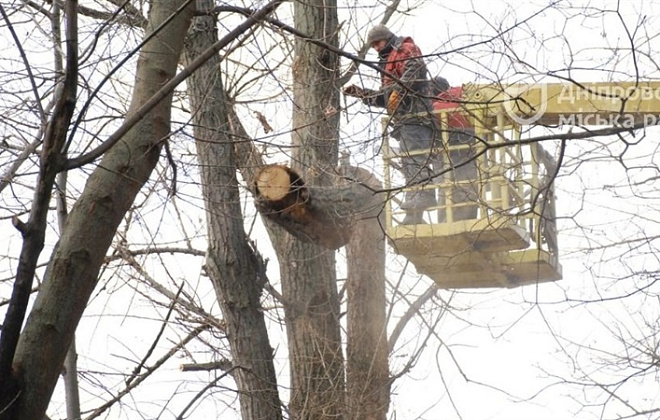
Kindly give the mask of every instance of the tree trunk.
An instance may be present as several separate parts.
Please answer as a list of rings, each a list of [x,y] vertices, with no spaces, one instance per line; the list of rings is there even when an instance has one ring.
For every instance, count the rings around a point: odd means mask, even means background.
[[[291,376],[291,393],[290,410],[295,420],[335,420],[343,418],[345,409],[344,369],[339,320],[339,304],[337,291],[334,252],[313,244],[305,243],[288,234],[275,246],[279,259],[283,294],[286,302],[285,309]],[[292,158],[293,169],[307,179],[310,185],[332,185],[327,175],[337,165],[339,95],[334,83],[338,76],[338,57],[332,52],[296,38],[293,68],[293,144],[295,153]],[[338,25],[336,1],[319,0],[303,1],[295,0],[294,5],[294,21],[296,29],[336,47]]]
[[[385,420],[388,411],[390,386],[388,358],[385,278],[385,247],[384,218],[382,213],[359,220],[356,224],[347,249],[348,270],[347,283],[347,380],[348,420]],[[359,168],[344,168],[345,174],[377,190],[381,187],[379,181],[367,171]]]
[[[64,231],[48,265],[43,283],[18,344],[14,365],[14,370],[21,384],[21,392],[13,418],[23,420],[42,420],[76,328],[95,285],[100,267],[118,226],[140,189],[147,180],[158,161],[162,142],[170,132],[171,94],[126,135],[123,140],[110,150],[90,177],[80,198],[73,207]],[[128,114],[133,113],[175,73],[185,34],[192,16],[192,7],[188,7],[145,45],[139,57],[134,94]],[[152,2],[147,34],[176,11],[183,2],[171,0]]]
[[[353,420],[385,420],[389,404],[389,378],[386,321],[385,262],[385,244],[383,208],[383,197],[374,193],[382,188],[379,181],[366,170],[353,167],[340,167],[339,172],[345,182],[332,187],[316,188],[307,186],[302,178],[291,169],[280,165],[263,166],[256,174],[254,182],[258,208],[262,215],[281,226],[301,240],[334,249],[347,244],[348,273],[347,292],[348,331],[347,336],[347,418]]]
[[[278,392],[273,361],[273,350],[270,345],[260,298],[265,280],[265,266],[260,257],[250,245],[244,231],[233,146],[229,127],[228,106],[222,84],[220,56],[216,55],[188,79],[188,90],[193,118],[196,143],[202,178],[202,189],[206,210],[208,241],[206,269],[213,283],[226,325],[234,370],[233,375],[237,385],[242,417],[247,420],[277,420],[282,418],[281,403]],[[217,41],[216,19],[210,14],[195,18],[188,39],[185,58],[190,62],[201,52]],[[212,1],[198,0],[199,10],[210,10],[213,6]]]

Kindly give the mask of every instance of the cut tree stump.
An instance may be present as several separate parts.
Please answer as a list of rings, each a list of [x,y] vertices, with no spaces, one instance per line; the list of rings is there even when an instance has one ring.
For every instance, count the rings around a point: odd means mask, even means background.
[[[351,237],[355,221],[367,218],[376,218],[383,209],[386,197],[384,193],[379,193],[366,182],[361,182],[359,177],[351,177],[357,174],[357,168],[340,167],[338,171],[337,184],[330,186],[314,186],[306,184],[300,175],[285,165],[269,165],[260,169],[255,176],[256,205],[259,212],[282,227],[288,232],[300,240],[317,244],[329,249],[337,249],[345,245]]]

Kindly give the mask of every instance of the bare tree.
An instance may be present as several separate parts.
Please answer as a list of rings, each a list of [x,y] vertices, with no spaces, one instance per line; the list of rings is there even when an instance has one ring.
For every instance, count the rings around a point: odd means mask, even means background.
[[[67,169],[69,162],[61,156],[75,107],[78,68],[77,17],[76,2],[67,2],[67,64],[64,85],[45,135],[40,165],[41,173],[30,218],[26,223],[15,221],[25,240],[13,295],[2,332],[2,369],[0,376],[8,386],[2,388],[2,400],[4,418],[42,419],[46,410],[67,351],[71,344],[76,327],[95,285],[102,261],[120,222],[157,162],[162,144],[169,134],[170,107],[167,100],[163,101],[122,139],[122,146],[106,154],[99,167],[88,180],[87,188],[73,207],[45,275],[45,279],[24,329],[19,335],[39,255],[43,245],[49,203],[56,173]],[[180,9],[177,2],[162,2],[151,11],[151,21],[147,33],[153,35],[143,50],[138,67],[135,94],[128,116],[134,114],[175,72],[179,54],[183,46],[182,40],[192,15],[192,7]],[[168,19],[172,20],[160,33],[155,30]],[[162,41],[169,38],[179,39],[179,43]]]

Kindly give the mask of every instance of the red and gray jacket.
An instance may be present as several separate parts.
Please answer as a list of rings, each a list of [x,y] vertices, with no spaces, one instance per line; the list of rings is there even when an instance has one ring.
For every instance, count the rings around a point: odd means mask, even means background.
[[[390,40],[386,49],[391,46],[391,50],[386,56],[382,56],[380,65],[384,72],[381,77],[383,86],[378,90],[366,90],[369,96],[362,101],[370,105],[386,108],[393,92],[397,93],[401,99],[395,110],[391,110],[393,123],[424,124],[431,124],[429,114],[433,109],[430,97],[429,81],[427,69],[420,50],[410,37],[395,37]]]

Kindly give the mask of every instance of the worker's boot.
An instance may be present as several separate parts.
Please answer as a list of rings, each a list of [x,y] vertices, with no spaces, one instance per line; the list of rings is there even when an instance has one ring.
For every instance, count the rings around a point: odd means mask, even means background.
[[[406,200],[402,203],[401,208],[406,211],[406,215],[402,223],[402,224],[407,225],[424,224],[426,223],[423,218],[423,212],[429,208],[437,205],[435,190],[425,189],[426,190],[410,191],[406,192]]]
[[[423,211],[413,210],[408,210],[405,217],[401,224],[404,225],[411,225],[426,224],[426,222],[423,218]]]
[[[437,205],[435,190],[431,189],[423,189],[425,190],[411,191],[406,192],[406,199],[401,205],[401,209],[406,210],[417,210],[422,211],[426,209]]]

